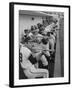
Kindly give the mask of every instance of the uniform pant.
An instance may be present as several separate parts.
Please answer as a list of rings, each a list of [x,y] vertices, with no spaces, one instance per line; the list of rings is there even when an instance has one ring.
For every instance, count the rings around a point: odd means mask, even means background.
[[[25,69],[24,72],[28,79],[29,78],[34,78],[39,77],[48,78],[49,76],[48,70],[44,69],[40,69],[36,68],[38,69],[33,68],[31,69]]]

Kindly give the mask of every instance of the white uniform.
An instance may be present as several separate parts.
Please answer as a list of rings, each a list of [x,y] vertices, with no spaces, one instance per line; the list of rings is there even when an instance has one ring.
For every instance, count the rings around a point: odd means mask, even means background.
[[[43,37],[43,35],[39,34],[35,35],[32,35],[32,37],[34,40],[38,40],[40,42]]]
[[[30,57],[31,52],[27,47],[23,46],[22,46],[20,50],[20,53],[22,53],[22,60],[21,65],[23,68],[24,69],[28,69],[32,67],[33,66],[28,59],[29,55]]]
[[[55,24],[53,23],[49,25],[45,28],[44,32],[46,33],[51,31]]]
[[[32,38],[33,34],[31,32],[27,35]]]
[[[51,50],[55,51],[54,50],[55,40],[55,36],[54,35],[50,35],[50,37],[49,42],[51,46]]]
[[[50,56],[50,55],[49,51],[44,51],[44,53],[45,55],[42,55],[41,59],[42,63],[44,66],[48,65],[48,62],[45,56],[46,55],[46,56]],[[49,50],[49,43],[45,44],[47,45],[41,44],[42,48],[42,49],[47,50]]]
[[[22,58],[21,67],[23,68],[25,75],[29,78],[42,77],[46,78],[49,77],[48,70],[44,69],[36,69],[34,65],[28,60],[29,55],[30,57],[31,52],[27,47],[23,46],[22,46],[20,50],[20,53],[22,53]]]

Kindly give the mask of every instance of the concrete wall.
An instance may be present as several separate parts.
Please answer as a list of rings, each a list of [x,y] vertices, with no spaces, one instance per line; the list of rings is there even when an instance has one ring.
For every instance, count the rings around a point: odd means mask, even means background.
[[[55,62],[54,75],[54,77],[63,77],[64,75],[64,18],[60,18],[59,23],[59,31],[57,33],[57,38],[56,49]]]
[[[60,21],[60,28],[59,32],[60,44],[60,54],[61,58],[60,56],[61,60],[61,75],[63,78],[64,74],[64,18],[61,18]]]

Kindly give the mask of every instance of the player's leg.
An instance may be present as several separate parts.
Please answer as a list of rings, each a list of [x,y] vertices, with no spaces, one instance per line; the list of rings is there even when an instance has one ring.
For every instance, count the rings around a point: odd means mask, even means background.
[[[42,62],[42,63],[44,66],[48,65],[48,62],[45,56],[46,55],[42,55],[40,59]]]
[[[33,72],[29,70],[24,70],[24,74],[28,77],[26,78],[34,78],[39,77],[48,78],[48,73],[45,72],[45,73],[40,70],[34,71]],[[39,73],[39,71],[40,71],[40,72]]]
[[[42,68],[38,69],[40,68],[32,70],[31,71],[33,74],[37,74],[42,76],[46,78],[50,77],[49,76],[49,74],[48,70],[44,69],[40,69]]]

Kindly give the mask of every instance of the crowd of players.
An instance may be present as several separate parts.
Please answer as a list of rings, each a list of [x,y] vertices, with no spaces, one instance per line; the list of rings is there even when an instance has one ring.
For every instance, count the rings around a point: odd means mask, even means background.
[[[47,78],[49,77],[48,62],[49,60],[53,60],[52,58],[56,57],[55,56],[56,45],[57,35],[57,29],[58,25],[57,27],[58,20],[54,20],[49,24],[46,20],[45,24],[43,23],[41,24],[39,23],[36,25],[31,26],[31,29],[30,30],[26,29],[24,31],[24,36],[23,36],[21,41],[20,44],[20,53],[19,55],[21,56],[19,56],[21,68],[22,68],[24,73],[27,78],[38,78],[40,77]]]

